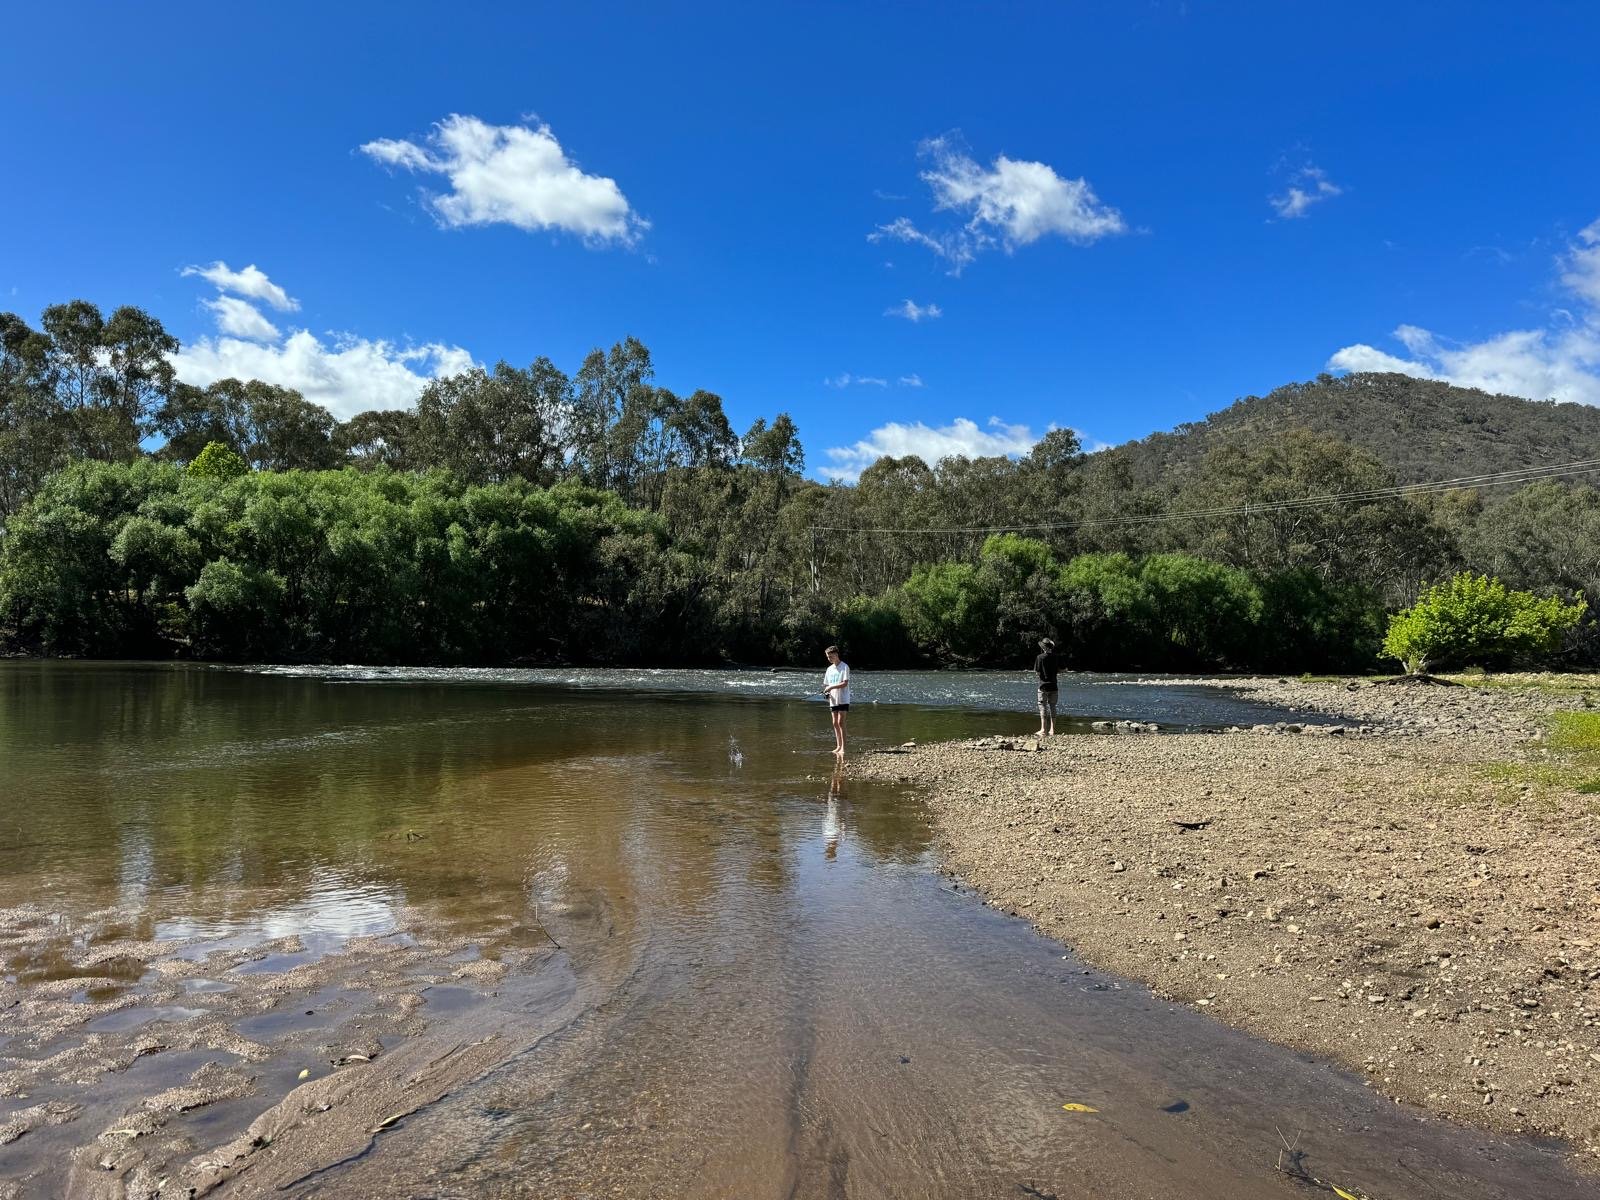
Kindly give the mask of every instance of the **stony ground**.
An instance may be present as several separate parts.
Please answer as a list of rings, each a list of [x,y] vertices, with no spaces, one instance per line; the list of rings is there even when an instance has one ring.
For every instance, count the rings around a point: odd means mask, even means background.
[[[1559,1135],[1592,1165],[1600,1164],[1600,799],[1572,789],[1583,768],[1541,740],[1552,711],[1586,704],[1582,688],[1432,688],[1261,680],[1216,682],[1265,701],[1346,718],[1335,731],[1285,723],[1226,733],[1156,734],[1120,731],[1052,739],[996,738],[867,755],[855,768],[863,775],[915,784],[935,816],[951,873],[1093,962],[1260,1035],[1347,1064],[1388,1096],[1494,1129]]]

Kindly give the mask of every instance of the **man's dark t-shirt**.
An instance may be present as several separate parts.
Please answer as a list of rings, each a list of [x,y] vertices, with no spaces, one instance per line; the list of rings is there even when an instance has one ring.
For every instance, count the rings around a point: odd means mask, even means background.
[[[1034,670],[1039,682],[1038,685],[1041,691],[1058,691],[1057,676],[1057,663],[1053,653],[1047,652],[1039,655],[1034,664]]]

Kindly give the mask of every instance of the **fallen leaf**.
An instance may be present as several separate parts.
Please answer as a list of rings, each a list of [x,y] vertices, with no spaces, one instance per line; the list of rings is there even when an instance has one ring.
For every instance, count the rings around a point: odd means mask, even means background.
[[[1079,1103],[1073,1102],[1063,1104],[1062,1108],[1066,1111],[1089,1113],[1096,1113],[1100,1111],[1093,1107]]]

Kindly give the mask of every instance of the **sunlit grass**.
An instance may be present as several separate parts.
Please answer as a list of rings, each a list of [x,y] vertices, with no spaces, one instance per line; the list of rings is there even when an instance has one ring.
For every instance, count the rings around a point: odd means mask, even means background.
[[[1499,798],[1501,802],[1543,809],[1558,809],[1561,794],[1600,795],[1600,712],[1560,711],[1547,717],[1547,732],[1539,759],[1487,764],[1481,769],[1483,776],[1492,782],[1517,789],[1515,793],[1506,790]],[[1585,806],[1589,812],[1600,814],[1600,803],[1590,802]]]
[[[1548,745],[1552,750],[1585,753],[1600,753],[1600,712],[1576,711],[1563,711],[1552,714],[1549,719]]]

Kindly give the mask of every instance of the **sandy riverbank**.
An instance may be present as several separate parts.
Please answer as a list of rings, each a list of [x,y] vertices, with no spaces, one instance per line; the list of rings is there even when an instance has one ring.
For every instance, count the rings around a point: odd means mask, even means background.
[[[1203,734],[1099,734],[1046,741],[990,739],[867,755],[853,767],[861,776],[913,784],[932,810],[952,875],[1094,962],[1269,1039],[1347,1064],[1392,1098],[1492,1129],[1562,1136],[1591,1166],[1600,1162],[1600,800],[1572,788],[1582,769],[1542,740],[1551,712],[1585,704],[1577,688],[1403,688],[1278,680],[1214,681],[1260,700],[1345,717],[1338,731],[1286,728]]]

